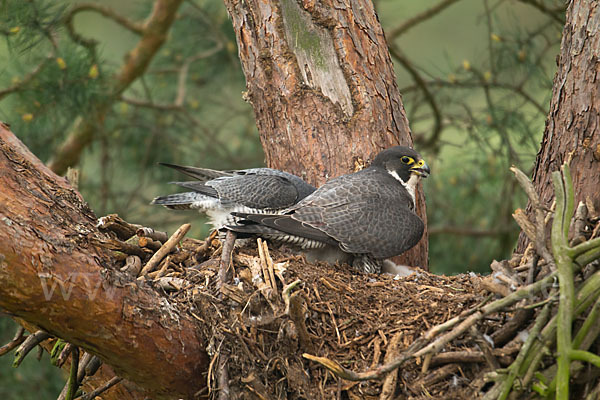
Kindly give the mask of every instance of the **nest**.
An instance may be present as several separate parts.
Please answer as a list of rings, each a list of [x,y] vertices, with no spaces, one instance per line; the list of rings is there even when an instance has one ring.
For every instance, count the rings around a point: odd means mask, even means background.
[[[212,359],[208,380],[211,394],[219,393],[219,365],[226,364],[229,379],[228,388],[232,398],[268,398],[311,399],[328,398],[379,399],[385,390],[394,395],[404,393],[415,398],[433,396],[461,396],[479,371],[478,364],[468,360],[485,361],[481,351],[472,347],[470,335],[453,343],[441,358],[432,360],[433,373],[421,374],[422,364],[416,359],[404,365],[394,379],[394,388],[389,380],[345,381],[318,363],[309,359],[311,355],[334,360],[346,369],[359,371],[373,369],[391,360],[416,340],[425,331],[486,301],[489,297],[475,274],[446,277],[419,271],[407,277],[356,273],[346,265],[313,264],[283,248],[271,247],[259,240],[234,250],[231,264],[233,271],[228,284],[218,281],[223,244],[219,239],[212,238],[202,241],[184,238],[179,246],[148,274],[148,282],[173,302],[178,303],[198,320],[198,326],[208,343],[207,350]],[[485,321],[480,328],[482,335],[489,335],[505,321],[493,318]],[[124,270],[129,268],[130,263],[125,262]],[[436,367],[444,367],[442,375]]]
[[[134,244],[145,256],[131,255],[123,259],[122,270],[142,276],[172,302],[177,302],[198,320],[198,328],[207,341],[207,351],[211,359],[206,391],[197,396],[215,398],[221,393],[229,393],[229,398],[292,399],[359,399],[502,398],[510,392],[529,398],[536,393],[548,395],[559,385],[551,383],[557,367],[556,338],[559,297],[557,281],[560,271],[549,253],[544,230],[552,211],[538,212],[534,223],[517,210],[515,217],[533,242],[523,254],[515,254],[511,260],[491,263],[492,275],[484,277],[473,274],[445,277],[418,271],[407,277],[355,273],[346,265],[311,264],[284,248],[269,247],[262,240],[234,249],[230,240],[222,241],[212,236],[204,241],[182,238],[187,230],[184,226],[167,241],[142,232]],[[598,351],[599,328],[590,329],[600,307],[600,272],[596,272],[600,255],[588,252],[573,256],[575,297],[572,315],[574,344]],[[600,219],[590,203],[579,207],[573,222],[571,249],[584,242],[596,244],[600,229]],[[588,366],[572,371],[572,393],[591,396],[600,391],[598,368]],[[104,228],[118,233],[120,229],[105,224]],[[141,270],[142,259],[149,260]]]

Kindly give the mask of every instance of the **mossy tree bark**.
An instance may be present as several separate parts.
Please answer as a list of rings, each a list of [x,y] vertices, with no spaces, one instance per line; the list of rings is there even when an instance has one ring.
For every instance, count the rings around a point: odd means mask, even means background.
[[[358,166],[369,162],[381,149],[399,144],[412,145],[410,130],[401,99],[385,37],[370,0],[321,2],[292,0],[242,1],[225,0],[237,37],[239,53],[247,83],[247,98],[253,107],[268,165],[301,175],[312,183],[320,185],[327,179],[351,172]],[[427,266],[427,232],[420,243],[397,261],[410,265]],[[422,218],[426,220],[423,192],[419,187],[417,209]]]
[[[87,382],[94,384],[107,380],[116,373],[132,382],[113,389],[103,398],[190,397],[205,385],[208,362],[204,340],[198,336],[197,324],[190,315],[141,282],[132,282],[115,268],[111,251],[97,245],[105,236],[96,229],[96,217],[66,180],[56,175],[29,152],[4,124],[0,123],[0,246],[0,309],[18,319],[29,329],[34,325],[97,356],[107,364],[96,378]]]
[[[554,80],[553,92],[543,138],[534,169],[533,180],[543,204],[550,207],[554,197],[551,177],[551,173],[557,170],[572,152],[571,170],[575,192],[575,204],[588,198],[596,210],[600,212],[600,4],[593,0],[574,0],[569,4],[558,63],[558,70]],[[522,232],[518,250],[523,251],[527,244],[527,239]]]

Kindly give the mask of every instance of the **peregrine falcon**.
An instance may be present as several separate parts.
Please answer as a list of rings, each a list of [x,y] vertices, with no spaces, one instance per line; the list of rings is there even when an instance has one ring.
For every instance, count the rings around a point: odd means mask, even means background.
[[[193,191],[157,197],[150,203],[161,205],[171,209],[196,210],[206,213],[212,226],[216,229],[221,229],[226,225],[236,223],[237,219],[231,212],[258,213],[264,213],[275,214],[290,207],[317,189],[294,174],[268,168],[258,168],[224,171],[162,163],[160,164],[177,170],[198,180],[195,181],[179,182],[172,182]]]
[[[429,176],[430,168],[417,152],[408,147],[396,146],[380,152],[367,169],[332,179],[297,204],[277,215],[249,213],[235,213],[241,220],[235,225],[229,225],[225,228],[238,233],[238,237],[257,235],[264,238],[294,245],[303,250],[317,251],[313,258],[322,259],[320,252],[336,251],[335,260],[351,262],[355,269],[369,273],[379,273],[384,259],[398,255],[415,246],[423,234],[424,224],[415,212],[415,191],[419,178]]]

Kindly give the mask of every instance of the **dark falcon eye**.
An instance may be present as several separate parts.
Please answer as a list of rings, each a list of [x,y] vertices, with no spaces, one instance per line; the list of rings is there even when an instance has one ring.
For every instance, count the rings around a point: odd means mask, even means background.
[[[414,162],[411,157],[405,156],[404,155],[401,159],[401,161],[405,164],[411,164],[409,163]]]

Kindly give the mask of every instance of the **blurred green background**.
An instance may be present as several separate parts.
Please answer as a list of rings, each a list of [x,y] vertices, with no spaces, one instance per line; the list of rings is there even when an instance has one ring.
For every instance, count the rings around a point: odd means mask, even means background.
[[[204,237],[209,230],[201,216],[148,205],[153,197],[178,191],[166,182],[181,179],[176,173],[157,166],[157,161],[224,169],[263,166],[264,161],[251,106],[242,100],[245,83],[237,55],[235,37],[223,3],[218,0],[185,1],[180,9],[167,41],[152,62],[146,74],[114,101],[105,94],[126,53],[137,44],[138,37],[113,21],[89,10],[74,17],[74,30],[84,38],[98,41],[93,50],[74,41],[64,26],[64,16],[75,2],[4,0],[0,2],[0,32],[6,40],[0,41],[0,120],[10,123],[12,130],[41,159],[48,162],[79,119],[92,115],[99,104],[110,101],[110,109],[98,136],[84,152],[79,165],[79,189],[98,216],[116,212],[128,221],[171,232],[184,222],[193,221],[192,236]],[[411,125],[416,146],[431,166],[433,174],[425,181],[430,237],[430,268],[436,273],[487,272],[490,261],[509,257],[520,231],[510,216],[514,209],[527,203],[507,169],[514,164],[527,173],[531,170],[544,127],[564,19],[564,5],[559,1],[459,0],[403,32],[406,22],[444,2],[428,0],[415,1],[377,0],[375,4],[390,45],[399,86]],[[58,372],[41,369],[47,362],[29,364],[13,371],[6,356],[0,359],[0,398],[54,398],[61,385],[56,383]],[[152,0],[121,1],[105,0],[97,2],[132,20],[142,20],[150,13]],[[185,99],[179,108],[172,107],[178,91],[178,72],[189,61]],[[6,343],[15,329],[1,317],[0,338]],[[38,397],[21,392],[29,387],[40,393]],[[28,81],[27,74],[40,66],[40,72]]]

